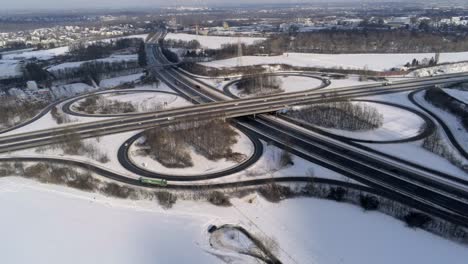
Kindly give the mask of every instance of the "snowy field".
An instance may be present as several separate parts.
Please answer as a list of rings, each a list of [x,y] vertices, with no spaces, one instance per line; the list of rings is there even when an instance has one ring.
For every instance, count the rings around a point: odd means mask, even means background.
[[[10,60],[0,59],[0,79],[7,79],[13,77],[17,77],[22,75],[20,68],[19,62],[16,60]]]
[[[99,86],[102,88],[113,88],[122,84],[130,82],[134,82],[140,79],[144,74],[143,73],[139,73],[137,74],[121,76],[113,78],[105,79],[100,81]]]
[[[182,33],[170,33],[164,38],[170,40],[168,39],[187,41],[196,40],[200,43],[203,48],[208,49],[219,49],[224,44],[238,44],[238,37],[211,36],[198,35]],[[250,45],[255,43],[256,41],[260,41],[265,40],[265,38],[245,37],[240,37],[241,43],[245,43],[246,45]]]
[[[72,83],[70,84],[60,85],[51,87],[51,92],[55,98],[63,98],[73,96],[80,94],[97,90],[97,88],[84,83]]]
[[[243,56],[242,59],[243,66],[266,64],[288,64],[293,66],[306,67],[336,68],[353,69],[366,69],[378,71],[384,71],[396,67],[401,67],[415,58],[419,60],[426,58],[430,58],[436,56],[432,53],[400,54],[324,54],[302,53],[284,53],[283,55],[277,56],[262,57],[254,56]],[[468,60],[468,52],[460,52],[458,53],[441,53],[439,63],[464,61]],[[202,63],[203,65],[217,68],[228,67],[233,67],[237,66],[237,58],[228,59]]]
[[[321,80],[313,78],[301,76],[277,76],[280,81],[282,90],[287,93],[290,92],[297,92],[317,88],[322,84]],[[234,85],[229,88],[233,94],[239,97],[249,97],[254,95],[243,94],[237,87],[238,86]]]
[[[350,264],[367,263],[392,264],[397,263],[440,263],[463,264],[468,257],[466,247],[433,235],[421,230],[407,228],[404,223],[377,212],[363,212],[361,208],[351,205],[310,198],[302,198],[283,201],[278,204],[272,204],[255,195],[240,199],[231,199],[234,206],[226,208],[216,207],[203,202],[178,201],[172,209],[164,210],[154,201],[133,201],[108,198],[101,195],[82,192],[59,186],[45,185],[19,178],[1,178],[0,183],[0,205],[2,209],[2,224],[0,230],[2,237],[2,263],[35,263],[40,264],[71,263],[100,263],[104,264],[149,263],[167,264],[172,263],[226,263],[216,256],[233,256],[233,252],[210,248],[207,227],[211,224],[239,224],[255,235],[273,237],[279,245],[276,255],[285,263],[324,263],[331,264],[346,263]],[[238,263],[247,263],[240,256]],[[248,203],[246,198],[253,199],[253,203]]]
[[[51,72],[57,71],[59,70],[76,68],[80,67],[83,63],[90,62],[106,62],[110,63],[114,62],[131,61],[137,61],[137,55],[133,54],[131,55],[111,55],[110,57],[101,59],[86,61],[69,62],[56,65],[48,68],[47,70]]]
[[[382,104],[365,102],[353,102],[354,104],[367,105],[376,109],[379,113],[383,115],[383,125],[377,129],[362,131],[350,131],[328,128],[320,128],[331,133],[355,139],[379,141],[384,141],[404,139],[418,135],[424,123],[423,119],[415,114],[406,110],[392,106]]]
[[[66,54],[69,50],[68,46],[64,46],[66,47],[62,47],[51,49],[32,51],[21,51],[17,53],[13,53],[7,54],[3,56],[3,59],[16,59],[20,60],[27,59],[36,58],[40,60],[47,60],[51,59],[56,56]]]

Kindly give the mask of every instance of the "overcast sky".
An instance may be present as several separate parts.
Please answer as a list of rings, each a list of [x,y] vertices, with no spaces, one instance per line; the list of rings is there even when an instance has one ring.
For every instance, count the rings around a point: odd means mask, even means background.
[[[157,7],[163,5],[165,6],[170,5],[181,5],[204,6],[212,4],[241,4],[264,3],[289,3],[306,2],[310,3],[315,2],[330,2],[327,0],[234,0],[236,1],[228,0],[148,0],[0,0],[1,5],[1,9],[44,9],[55,8],[59,9],[78,8],[84,8],[86,9],[98,7],[109,7],[113,8],[126,7],[147,7],[152,6]],[[362,0],[332,0],[331,2],[347,2],[355,1],[362,2]],[[367,0],[368,2],[373,0]]]

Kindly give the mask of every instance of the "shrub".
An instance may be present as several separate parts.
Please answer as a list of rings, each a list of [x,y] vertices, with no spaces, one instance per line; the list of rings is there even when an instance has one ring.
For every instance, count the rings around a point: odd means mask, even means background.
[[[338,187],[334,188],[330,188],[329,194],[328,194],[327,198],[330,199],[337,201],[343,201],[344,196],[347,192],[347,190],[341,187]]]
[[[230,206],[232,205],[227,196],[223,193],[219,191],[213,191],[208,194],[208,201],[212,204],[216,205],[217,206]]]
[[[30,166],[24,169],[24,174],[23,172],[24,177],[29,178],[36,178],[41,176],[44,177],[44,173],[45,175],[49,167],[44,163],[37,163],[37,164]]]
[[[275,183],[272,183],[267,185],[260,187],[258,191],[259,191],[260,195],[264,197],[267,200],[271,202],[275,202],[276,203],[287,197],[291,196],[293,192],[291,190],[289,187],[279,185]]]
[[[161,192],[156,192],[155,194],[157,198],[159,203],[163,208],[167,209],[172,208],[172,206],[176,203],[177,199],[177,196],[169,192],[165,191],[159,191]]]
[[[11,163],[3,163],[5,164],[1,164],[0,171],[0,177],[10,176],[14,174],[15,171]]]
[[[284,150],[281,152],[281,156],[279,162],[281,164],[279,164],[281,168],[284,167],[291,165],[291,166],[295,164],[294,163],[292,159],[292,155],[286,150]]]
[[[408,226],[410,227],[417,228],[415,227],[421,228],[425,227],[430,221],[432,221],[431,217],[425,214],[417,212],[411,212],[405,216],[404,219]]]
[[[360,203],[361,207],[365,210],[377,210],[379,206],[379,199],[378,201],[377,197],[368,195],[360,195]]]
[[[98,181],[94,179],[90,173],[86,173],[78,175],[75,179],[74,179],[67,182],[67,186],[71,187],[85,191],[91,191],[95,190],[97,185]]]
[[[104,194],[115,197],[124,199],[130,197],[130,196],[135,194],[135,193],[134,189],[131,189],[127,187],[119,185],[115,183],[107,183],[101,190]]]

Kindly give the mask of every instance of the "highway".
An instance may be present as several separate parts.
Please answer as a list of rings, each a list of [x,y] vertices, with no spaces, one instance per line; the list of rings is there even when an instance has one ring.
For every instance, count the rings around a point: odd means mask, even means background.
[[[128,115],[99,121],[60,126],[60,127],[0,137],[0,152],[7,152],[57,143],[65,140],[64,136],[74,132],[82,138],[93,137],[130,131],[138,131],[157,126],[166,126],[183,122],[217,118],[224,119],[234,118],[235,124],[261,139],[287,149],[292,153],[363,183],[383,193],[388,193],[430,213],[445,217],[451,221],[465,226],[468,225],[468,196],[467,185],[440,174],[399,162],[392,158],[367,151],[345,142],[310,131],[265,113],[271,113],[297,105],[312,103],[351,99],[362,96],[419,90],[442,84],[462,82],[468,80],[468,73],[463,73],[394,82],[390,85],[377,84],[272,95],[242,99],[234,99],[178,70],[175,64],[167,62],[162,53],[158,44],[165,34],[159,32],[152,41],[146,45],[148,62],[155,67],[150,67],[151,72],[170,87],[189,100],[204,104],[154,112]],[[171,181],[181,181],[175,178]]]
[[[460,217],[460,221],[467,221],[468,210],[467,204],[468,198],[466,186],[454,183],[440,175],[436,176],[391,160],[386,157],[376,157],[375,153],[369,153],[334,139],[305,132],[299,128],[268,115],[260,115],[256,118],[246,117],[236,119],[238,124],[245,127],[267,142],[273,142],[299,156],[340,173],[379,190],[397,193],[418,203],[422,203],[442,211],[454,213]],[[440,77],[435,77],[413,80],[400,81],[388,86],[370,85],[342,88],[331,91],[308,92],[310,91],[287,94],[282,97],[295,98],[307,98],[315,94],[315,100],[305,100],[296,103],[329,101],[366,95],[424,89],[433,87],[438,84],[456,83],[466,79],[466,73]],[[152,72],[171,87],[188,98],[198,98],[199,103],[224,100],[235,101],[215,89],[180,72],[174,67],[154,67]],[[149,43],[147,47],[149,62],[157,64],[159,60],[164,63],[164,58],[157,44]],[[275,98],[278,96],[268,96],[265,98]]]
[[[185,97],[190,100],[217,101],[201,105],[191,106],[168,110],[145,113],[99,121],[60,126],[56,128],[41,130],[25,133],[20,133],[10,136],[0,137],[0,152],[5,152],[40,146],[40,141],[48,145],[54,140],[60,140],[59,136],[74,132],[80,134],[83,138],[125,132],[157,126],[163,126],[188,121],[218,118],[224,119],[273,112],[301,104],[339,100],[345,100],[360,96],[390,93],[432,87],[436,84],[461,82],[468,79],[468,73],[411,81],[403,81],[390,86],[368,85],[320,91],[311,91],[264,96],[263,97],[231,100],[220,91],[215,91],[210,88],[202,88],[208,95],[199,93],[194,87],[204,85],[194,84],[192,79],[171,70],[164,69],[159,71],[165,73],[160,76],[161,80],[168,83]],[[191,90],[182,90],[175,87],[176,82],[185,83],[185,88]]]

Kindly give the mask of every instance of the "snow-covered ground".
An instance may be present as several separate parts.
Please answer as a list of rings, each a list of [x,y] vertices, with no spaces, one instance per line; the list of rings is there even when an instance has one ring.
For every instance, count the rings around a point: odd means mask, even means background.
[[[408,73],[409,76],[420,77],[424,77],[436,75],[447,74],[455,73],[464,72],[468,71],[468,62],[461,62],[463,63],[458,63],[443,65],[436,66],[424,68],[413,71],[409,74]],[[467,60],[466,59],[463,55],[463,60]]]
[[[265,64],[286,64],[303,67],[341,68],[348,69],[366,69],[378,71],[388,70],[395,67],[403,67],[406,63],[410,62],[415,58],[419,60],[426,58],[430,58],[436,55],[432,53],[398,54],[325,54],[303,53],[284,53],[283,55],[266,57],[260,56],[243,56],[242,59],[243,66]],[[459,52],[457,53],[441,53],[439,63],[464,61],[468,60],[468,52]],[[237,66],[237,58],[228,59],[202,63],[204,65],[217,68],[228,67],[233,67]]]
[[[238,37],[211,36],[198,35],[182,33],[170,33],[164,38],[170,40],[168,39],[187,41],[196,40],[200,43],[203,48],[208,49],[219,49],[224,44],[238,44]],[[245,43],[247,45],[251,45],[257,41],[261,41],[266,39],[265,38],[245,37],[240,37],[241,43]]]
[[[443,120],[448,127],[459,144],[463,147],[465,151],[468,151],[468,134],[466,130],[463,126],[460,119],[454,115],[440,108],[436,107],[429,102],[424,99],[424,92],[419,92],[414,97],[417,102],[437,116],[442,120]]]
[[[0,79],[5,79],[13,77],[21,76],[22,73],[21,72],[20,68],[19,61],[15,60],[9,60],[1,59],[0,62]]]
[[[135,165],[144,169],[155,172],[172,175],[181,175],[185,176],[194,175],[200,175],[222,171],[236,166],[240,163],[224,159],[218,160],[216,161],[210,160],[195,151],[195,149],[190,147],[189,153],[193,162],[194,166],[186,168],[168,168],[157,161],[148,156],[137,155],[136,153],[139,148],[135,143],[130,148],[129,157]],[[254,147],[250,139],[246,135],[239,131],[238,130],[237,143],[232,146],[233,153],[240,153],[245,155],[244,161],[251,157],[254,152]]]
[[[467,174],[444,158],[430,152],[422,147],[422,140],[419,141],[399,144],[362,144],[369,147],[405,160],[424,166],[455,176],[466,178]],[[402,92],[404,93],[389,94],[366,97],[365,99],[377,100],[382,101],[391,102],[412,108],[416,110],[421,111],[417,106],[411,103],[408,99],[408,92]],[[442,139],[445,145],[450,148],[450,149],[455,156],[463,160],[462,156],[457,155],[457,151],[451,144],[445,133],[439,133],[442,135]]]
[[[115,199],[96,194],[82,192],[59,186],[41,184],[20,178],[1,178],[0,183],[0,205],[2,209],[2,224],[0,230],[2,237],[2,262],[7,263],[99,263],[108,264],[129,263],[224,263],[219,256],[232,256],[232,252],[210,248],[207,229],[210,224],[234,224],[241,225],[254,235],[272,237],[279,245],[276,255],[285,263],[325,263],[329,264],[348,263],[380,263],[384,264],[405,263],[440,263],[463,264],[468,257],[466,247],[420,230],[407,228],[404,223],[377,212],[365,212],[357,206],[310,198],[302,198],[287,200],[277,204],[269,203],[254,194],[242,199],[231,199],[233,207],[221,208],[202,202],[178,201],[172,209],[164,210],[154,201],[135,201]]]
[[[114,62],[131,61],[137,61],[137,55],[133,54],[131,55],[111,55],[110,57],[101,59],[86,61],[69,62],[56,65],[50,67],[47,69],[51,72],[54,72],[60,70],[80,67],[83,63],[96,61],[97,62],[106,62],[110,63]]]
[[[144,74],[143,73],[140,73],[136,74],[129,75],[123,76],[121,76],[113,78],[105,79],[100,81],[99,86],[102,88],[113,88],[120,85],[125,83],[132,82],[139,80]]]
[[[15,59],[22,60],[27,59],[36,58],[40,60],[47,60],[51,59],[56,56],[66,54],[69,50],[69,46],[64,46],[66,47],[62,47],[51,49],[42,50],[30,51],[20,51],[17,53],[10,53],[3,56],[3,59]]]
[[[73,84],[69,84],[54,86],[50,89],[55,98],[62,98],[74,96],[82,93],[89,92],[96,90],[98,89],[87,84],[83,83],[71,83]]]
[[[297,92],[317,88],[322,84],[321,80],[313,78],[302,76],[277,76],[281,83],[281,88],[285,93],[292,92]],[[243,93],[238,89],[236,85],[234,85],[229,88],[233,94],[239,97],[248,97],[253,95],[248,95]]]
[[[366,102],[352,102],[355,104],[367,105],[378,110],[377,111],[383,115],[383,125],[377,129],[361,131],[350,131],[328,128],[321,128],[324,130],[335,134],[355,139],[379,141],[386,141],[404,139],[418,135],[424,123],[423,119],[415,114],[406,110],[392,106],[382,104]]]
[[[455,98],[460,101],[465,102],[463,103],[468,104],[468,90],[464,90],[453,88],[448,88],[443,90],[445,91],[445,92],[454,98]]]

